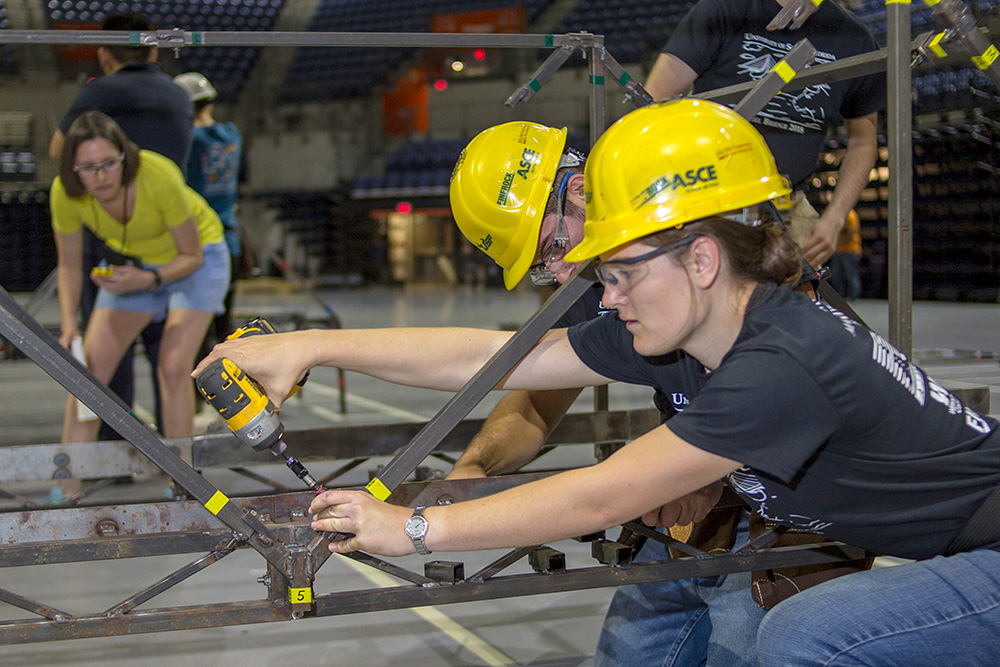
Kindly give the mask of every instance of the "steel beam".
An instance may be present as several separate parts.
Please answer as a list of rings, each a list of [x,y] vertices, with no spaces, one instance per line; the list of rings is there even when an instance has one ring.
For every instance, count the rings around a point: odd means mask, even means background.
[[[887,107],[889,192],[888,213],[888,275],[889,341],[907,357],[912,357],[912,290],[913,268],[912,252],[913,240],[912,203],[913,192],[912,173],[912,108],[911,91],[910,2],[906,1],[887,1]]]
[[[21,445],[0,447],[4,462],[0,470],[0,483],[40,481],[56,478],[88,479],[159,472],[158,468],[126,441],[103,441],[88,443]],[[285,440],[301,461],[322,461],[345,460],[392,455],[413,439],[426,424],[422,421],[389,424],[365,425],[342,425],[286,431]],[[546,441],[551,445],[590,444],[611,440],[631,440],[659,425],[659,412],[653,408],[636,410],[567,414]],[[230,433],[219,433],[164,440],[165,444],[196,470],[263,464],[282,464],[268,452],[258,452],[242,443]],[[431,453],[461,452],[482,426],[483,419],[462,420]]]
[[[21,30],[0,30],[0,44],[10,44],[136,46],[155,46],[164,48],[223,46],[295,47],[465,48],[548,48],[579,44],[580,36],[573,34],[531,34],[368,32],[296,32],[275,31],[253,32],[217,31],[184,31],[175,29],[155,31]]]
[[[432,582],[387,588],[333,593],[316,597],[312,616],[321,617],[553,593],[694,577],[715,576],[728,573],[854,560],[865,557],[862,550],[837,543],[764,549],[747,555],[727,554],[705,558],[686,558],[650,563],[634,564],[631,568],[599,567],[580,568],[557,573],[538,573],[489,577],[482,580],[468,578],[452,584],[436,585]],[[226,626],[291,620],[291,609],[263,600],[149,610],[135,610],[127,614],[78,616],[55,621],[30,619],[0,622],[0,645]]]

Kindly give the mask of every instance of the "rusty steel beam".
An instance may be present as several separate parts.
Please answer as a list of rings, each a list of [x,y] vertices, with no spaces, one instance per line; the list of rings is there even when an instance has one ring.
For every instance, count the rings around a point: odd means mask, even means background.
[[[0,447],[5,464],[0,469],[0,483],[38,481],[60,478],[87,479],[159,472],[158,468],[126,441],[104,441],[85,443],[23,445]],[[287,431],[284,439],[300,461],[343,460],[391,455],[407,444],[426,424],[419,422],[371,425],[344,425]],[[659,425],[659,413],[654,409],[567,414],[546,442],[552,445],[584,444],[620,440],[631,440]],[[165,440],[165,444],[194,469],[229,468],[261,464],[281,464],[268,452],[258,452],[241,443],[229,432]],[[461,452],[482,426],[484,419],[470,419],[461,421],[432,453]]]
[[[744,555],[733,554],[636,564],[627,569],[606,566],[574,569],[559,573],[538,573],[491,577],[481,581],[471,578],[443,585],[425,583],[387,588],[342,592],[318,596],[308,617],[320,617],[553,593],[694,577],[714,576],[727,573],[853,560],[865,556],[862,550],[837,543],[767,549]],[[14,644],[203,628],[292,620],[292,610],[279,593],[273,605],[266,600],[136,611],[116,616],[96,615],[65,618],[58,622],[32,619],[0,622],[0,644]]]

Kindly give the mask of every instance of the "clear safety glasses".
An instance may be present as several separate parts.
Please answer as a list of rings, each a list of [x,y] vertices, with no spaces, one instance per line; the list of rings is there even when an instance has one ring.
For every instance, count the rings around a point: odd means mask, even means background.
[[[566,184],[574,172],[570,172],[565,178],[559,190],[558,201],[556,208],[557,218],[555,230],[552,237],[539,254],[541,261],[530,267],[528,272],[532,283],[537,286],[542,286],[554,284],[556,280],[554,275],[548,267],[549,264],[562,260],[568,251],[569,238],[565,224]]]
[[[569,181],[576,171],[571,169],[563,178],[555,194],[558,198],[556,207],[557,221],[553,236],[539,254],[540,261],[529,268],[528,274],[532,283],[537,286],[544,286],[553,284],[557,282],[555,277],[548,267],[549,264],[562,260],[569,250],[569,237],[565,221],[565,208]],[[575,149],[569,148],[561,157],[557,170],[567,167],[577,167],[584,163],[585,157]]]
[[[649,252],[630,258],[598,263],[596,267],[596,273],[599,280],[604,285],[613,287],[620,295],[625,295],[648,274],[648,261],[662,255],[685,246],[697,239],[701,235],[691,235],[674,243],[657,248]]]
[[[79,165],[75,165],[71,168],[82,178],[92,178],[102,171],[107,174],[117,173],[122,167],[124,158],[124,151],[119,156],[96,164],[90,163]]]

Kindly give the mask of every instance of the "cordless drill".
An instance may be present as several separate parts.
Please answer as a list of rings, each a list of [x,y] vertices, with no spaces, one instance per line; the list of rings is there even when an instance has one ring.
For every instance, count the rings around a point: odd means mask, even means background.
[[[271,400],[267,397],[262,387],[230,359],[224,357],[215,360],[206,367],[196,380],[197,388],[206,401],[221,415],[232,432],[237,438],[257,451],[270,450],[274,456],[283,456],[287,467],[316,493],[321,493],[324,489],[296,458],[287,453],[287,444],[283,441],[284,427]],[[263,335],[277,332],[262,316],[251,320],[230,335],[227,340],[253,335]],[[308,371],[293,389],[289,396],[294,395],[305,383],[308,377]]]

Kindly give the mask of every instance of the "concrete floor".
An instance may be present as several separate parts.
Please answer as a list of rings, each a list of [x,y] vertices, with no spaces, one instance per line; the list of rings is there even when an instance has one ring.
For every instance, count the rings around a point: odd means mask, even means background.
[[[280,623],[0,647],[0,665],[182,665],[189,667],[241,664],[250,667],[269,665],[589,665],[611,589],[605,589]],[[497,328],[525,321],[539,305],[535,294],[528,291],[371,288],[324,291],[320,297],[335,309],[345,327],[470,325]],[[991,386],[991,413],[1000,415],[1000,305],[919,303],[914,306],[914,349],[937,380]],[[0,569],[0,586],[74,613],[100,612],[196,558],[195,554],[98,563]],[[300,399],[291,400],[283,416],[287,428],[295,429],[340,423],[379,423],[430,418],[448,401],[449,394],[396,387],[352,373],[347,375],[348,411],[344,416],[335,409],[339,395],[333,369],[317,369]],[[58,441],[65,392],[28,361],[0,361],[0,446]],[[148,604],[147,608],[258,598],[265,592],[255,580],[265,572],[260,556],[246,550],[232,555]],[[270,314],[300,312],[320,318],[324,308],[306,293],[292,291],[245,290],[236,303],[240,312]],[[340,558],[326,563],[317,581],[317,593],[384,585]],[[611,390],[612,409],[648,407],[649,390],[615,385]],[[886,303],[860,300],[854,304],[860,315],[880,333],[888,332]],[[223,470],[205,472],[211,482],[232,492],[263,490],[258,484]],[[547,465],[583,465],[593,460],[588,447],[563,447]],[[156,479],[127,487],[112,487],[94,499],[107,503],[115,493],[155,493],[166,485]],[[587,545],[561,541],[555,547],[566,551],[569,567],[593,565]],[[492,560],[497,553],[448,555],[449,559],[465,561],[467,574]],[[30,496],[43,497],[51,485],[34,483],[15,489]],[[58,319],[52,302],[41,309],[38,320],[50,324]],[[0,620],[23,618],[26,612],[0,605]],[[473,416],[485,416],[500,396],[491,396],[473,411]],[[149,408],[147,382],[140,379],[138,403]],[[592,404],[587,391],[573,409],[587,412]],[[357,469],[348,483],[367,482],[367,470]],[[420,570],[420,561],[414,557],[399,564]],[[206,428],[214,417],[203,413],[199,423]],[[507,572],[528,571],[522,562]],[[326,468],[316,465],[312,472],[322,474]]]

